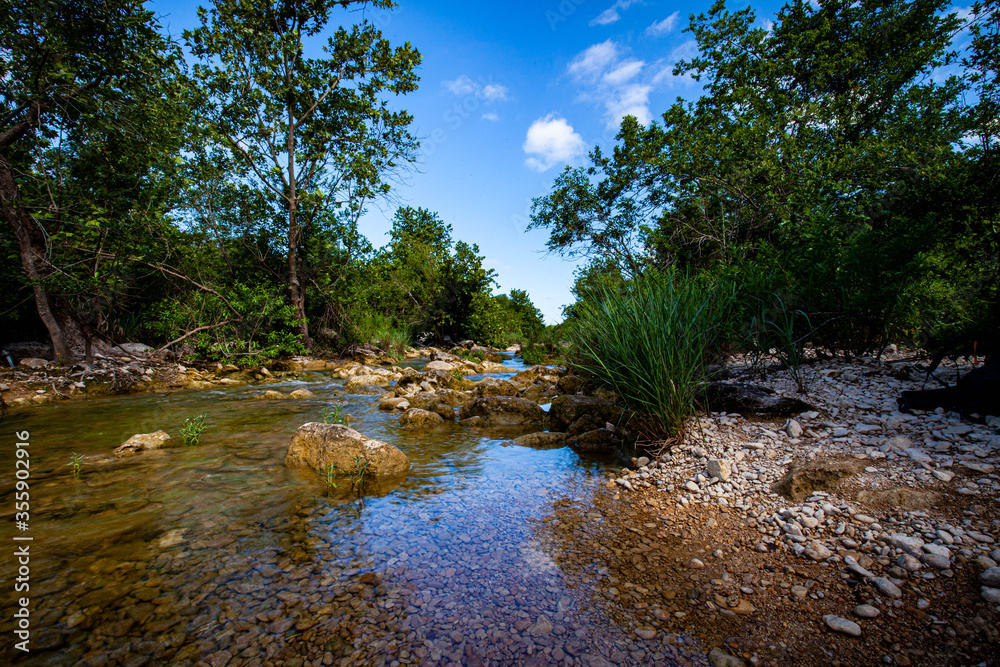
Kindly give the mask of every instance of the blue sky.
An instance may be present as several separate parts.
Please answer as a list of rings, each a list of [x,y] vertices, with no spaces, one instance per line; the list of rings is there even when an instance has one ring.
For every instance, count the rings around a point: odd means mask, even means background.
[[[573,300],[570,289],[576,264],[545,253],[546,230],[526,231],[532,198],[546,194],[563,166],[585,164],[587,152],[595,146],[612,147],[620,118],[629,113],[645,123],[658,117],[677,97],[696,98],[699,87],[690,80],[671,75],[674,62],[693,53],[691,33],[683,33],[689,14],[707,10],[710,2],[681,3],[651,0],[543,0],[539,2],[460,2],[449,0],[402,0],[394,11],[368,13],[393,45],[409,41],[422,53],[420,89],[395,101],[414,115],[413,132],[422,139],[419,164],[394,190],[395,201],[371,206],[360,227],[376,247],[385,244],[396,205],[429,208],[452,225],[454,238],[478,244],[488,266],[498,272],[501,293],[514,288],[527,290],[550,324],[561,321],[561,308]],[[197,25],[196,2],[157,1],[149,4],[172,35]],[[760,21],[771,19],[777,3],[754,3]],[[358,14],[334,12],[341,22],[354,22]],[[744,5],[730,3],[731,10]]]

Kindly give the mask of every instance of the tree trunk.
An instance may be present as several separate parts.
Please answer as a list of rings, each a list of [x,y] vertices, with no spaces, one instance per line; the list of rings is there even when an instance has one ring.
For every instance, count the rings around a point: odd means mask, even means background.
[[[46,264],[44,239],[29,215],[18,204],[18,194],[17,187],[11,166],[5,155],[0,154],[0,208],[3,216],[9,223],[17,243],[22,268],[32,287],[39,316],[49,333],[54,353],[59,363],[63,365],[72,364],[75,360],[66,341],[62,328],[59,324],[41,280],[38,266]]]
[[[309,335],[308,325],[305,309],[305,296],[300,283],[298,272],[298,247],[300,232],[297,219],[297,193],[294,128],[295,124],[291,103],[289,101],[288,112],[288,130],[286,139],[287,145],[289,181],[288,186],[288,280],[289,296],[297,318],[296,332],[300,337],[303,344],[308,349],[313,348],[313,342]]]

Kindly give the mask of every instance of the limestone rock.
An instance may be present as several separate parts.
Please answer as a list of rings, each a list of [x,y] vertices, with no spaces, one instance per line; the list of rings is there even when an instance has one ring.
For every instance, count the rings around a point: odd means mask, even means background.
[[[518,392],[515,384],[508,380],[495,378],[485,378],[477,384],[475,391],[475,396],[479,397],[502,396],[517,396]]]
[[[429,361],[425,366],[425,370],[439,370],[447,372],[450,372],[456,368],[455,365],[446,361],[438,360]]]
[[[891,507],[907,510],[917,510],[932,507],[938,502],[941,496],[937,493],[929,491],[921,491],[903,487],[876,491],[865,490],[858,493],[857,500],[865,505],[887,505]]]
[[[502,426],[541,423],[545,420],[545,413],[539,405],[523,398],[506,396],[494,396],[483,398],[477,398],[460,408],[459,418],[463,420],[478,416],[483,419],[486,426]]]
[[[766,388],[743,383],[708,382],[703,389],[704,397],[711,410],[738,413],[745,416],[791,417],[815,408],[798,399],[781,396]]]
[[[611,431],[604,428],[600,428],[584,432],[568,438],[568,442],[575,448],[581,451],[598,451],[612,449],[620,444],[621,440],[614,431]]]
[[[309,390],[304,388],[300,388],[293,391],[289,394],[287,398],[292,399],[298,399],[298,400],[314,398],[314,394]]]
[[[383,376],[367,374],[365,375],[355,375],[349,380],[345,388],[350,393],[355,393],[352,391],[365,386],[385,387],[389,385],[389,379]]]
[[[167,446],[171,438],[166,432],[160,430],[152,433],[140,434],[133,435],[129,439],[114,450],[114,454],[119,457],[135,453],[139,451],[160,449]]]
[[[444,423],[443,417],[435,412],[417,408],[411,408],[398,418],[402,427],[409,429],[413,429],[430,428]]]
[[[802,501],[816,491],[830,491],[835,489],[840,480],[853,475],[864,469],[865,463],[856,458],[819,458],[806,462],[796,462],[790,465],[786,474],[772,486],[772,491],[794,501]]]
[[[335,424],[323,424],[311,422],[298,428],[293,435],[284,463],[291,468],[307,466],[323,474],[331,463],[336,471],[345,473],[355,468],[355,456],[359,455],[369,462],[368,473],[374,476],[393,476],[405,474],[410,465],[405,454],[396,447],[369,438],[346,426]]]
[[[268,390],[260,394],[256,395],[256,398],[267,400],[281,400],[285,398],[285,395],[278,391],[274,390]]]
[[[511,441],[514,445],[540,449],[561,447],[566,445],[566,434],[558,432],[538,432],[521,436]]]
[[[565,431],[585,414],[590,415],[602,426],[606,423],[617,425],[621,419],[623,410],[608,401],[597,397],[577,395],[563,395],[553,399],[548,415],[548,422],[551,430]]]
[[[728,480],[733,472],[729,461],[722,459],[712,459],[708,461],[707,470],[709,477],[717,477],[723,482]]]

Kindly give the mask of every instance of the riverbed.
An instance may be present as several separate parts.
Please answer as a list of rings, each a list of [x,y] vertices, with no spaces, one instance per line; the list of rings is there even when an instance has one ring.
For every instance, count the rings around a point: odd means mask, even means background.
[[[620,460],[584,457],[567,447],[540,450],[509,445],[512,439],[533,429],[478,430],[451,423],[418,432],[401,429],[396,415],[377,410],[378,397],[346,394],[344,380],[318,371],[265,387],[284,392],[307,387],[315,396],[306,400],[256,401],[257,386],[67,401],[30,410],[3,414],[1,537],[5,550],[30,546],[30,591],[18,594],[14,558],[5,558],[0,580],[4,662],[44,665],[194,665],[605,664],[674,664],[686,654],[671,635],[637,641],[633,629],[620,627],[593,600],[607,571],[596,561],[589,571],[568,575],[553,561],[549,524],[558,507],[586,512],[595,489]],[[333,490],[315,471],[286,469],[283,461],[293,430],[303,423],[322,420],[323,409],[339,405],[359,432],[399,447],[410,459],[410,473],[399,486],[355,494],[345,479]],[[30,522],[19,531],[14,516],[14,433],[30,433]],[[161,429],[171,434],[176,446],[113,460],[110,452],[132,435]],[[15,649],[14,616],[20,596],[29,596],[30,653]],[[197,446],[179,445],[184,419],[205,413],[207,425]],[[82,460],[76,478],[70,459]]]

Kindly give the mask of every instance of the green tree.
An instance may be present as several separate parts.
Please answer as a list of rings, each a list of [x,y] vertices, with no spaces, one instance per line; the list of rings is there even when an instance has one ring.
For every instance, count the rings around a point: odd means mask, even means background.
[[[151,155],[163,147],[160,123],[142,124],[163,93],[156,84],[174,69],[172,53],[151,15],[138,1],[118,0],[96,3],[29,1],[0,3],[0,77],[4,107],[0,119],[0,212],[8,224],[26,282],[30,286],[38,314],[48,332],[57,358],[64,364],[74,360],[65,327],[75,325],[65,306],[51,296],[53,281],[65,275],[58,256],[48,250],[52,239],[87,249],[94,279],[100,276],[100,257],[92,244],[101,242],[130,207],[121,203],[149,184],[144,181]],[[86,181],[90,164],[107,182]]]
[[[404,111],[392,111],[383,96],[403,94],[416,89],[420,54],[407,43],[394,49],[375,27],[364,20],[348,28],[340,27],[328,39],[321,58],[307,57],[338,7],[345,10],[356,4],[388,9],[394,5],[388,0],[366,3],[349,0],[270,0],[264,3],[247,0],[216,0],[211,11],[199,10],[202,27],[184,34],[193,53],[199,60],[192,72],[205,91],[204,115],[216,140],[233,154],[255,187],[269,196],[276,220],[281,220],[284,234],[287,290],[298,321],[297,330],[304,344],[311,344],[301,272],[301,252],[308,227],[327,213],[346,210],[359,216],[365,201],[388,192],[386,174],[412,160],[416,142],[407,129],[412,118]]]

